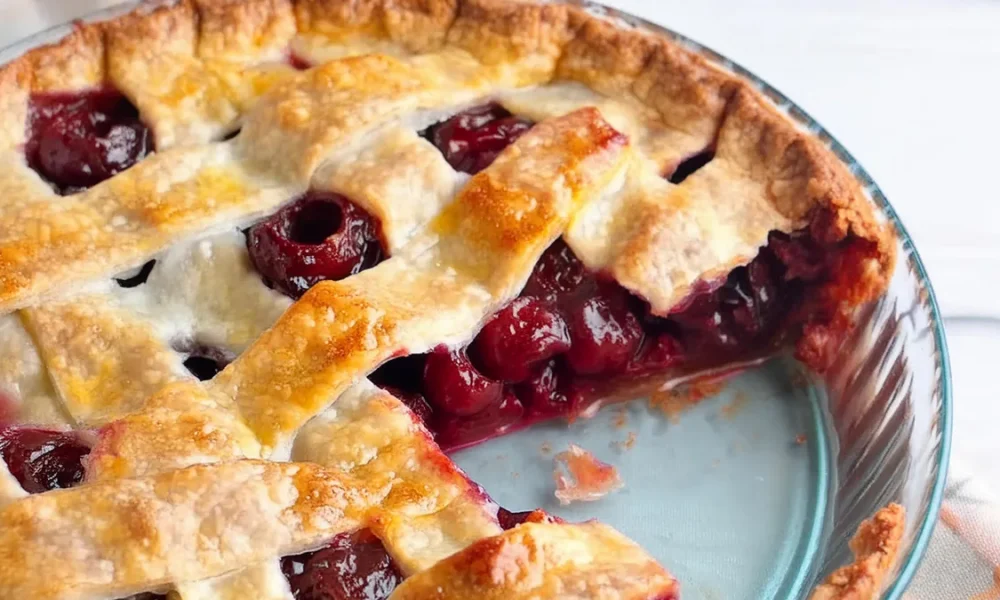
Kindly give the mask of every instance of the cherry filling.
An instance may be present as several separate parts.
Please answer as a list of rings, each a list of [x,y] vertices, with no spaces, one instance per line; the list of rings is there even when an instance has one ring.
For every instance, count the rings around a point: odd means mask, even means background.
[[[83,460],[91,450],[75,433],[29,428],[6,427],[0,430],[0,456],[6,464],[10,472],[28,493],[38,493],[56,489],[73,487],[83,481],[84,471]]]
[[[403,577],[379,539],[366,529],[358,532],[337,535],[327,547],[313,552],[283,558],[281,562],[282,569],[290,584],[293,595],[297,600],[381,600],[387,598],[402,581]]]
[[[173,346],[174,350],[184,355],[183,365],[193,375],[202,381],[210,380],[235,359],[235,355],[227,350],[214,346],[184,340],[179,342],[175,342]]]
[[[381,242],[381,226],[377,218],[341,195],[332,193],[309,192],[269,218],[251,227],[246,233],[248,249],[252,262],[267,284],[294,298],[298,298],[314,285],[322,280],[339,280],[378,264],[386,255]]]
[[[433,143],[442,153],[447,162],[456,170],[472,174],[478,173],[491,164],[502,150],[533,126],[533,122],[513,115],[497,103],[490,103],[468,109],[440,123],[429,127],[420,134]]]
[[[152,134],[139,118],[138,111],[124,96],[113,90],[96,90],[83,93],[35,94],[31,96],[25,152],[29,165],[62,194],[71,194],[90,187],[132,166],[153,150]]]
[[[116,278],[115,280],[120,287],[125,288],[134,288],[146,282],[156,264],[156,260],[154,259],[143,264],[135,275],[123,278]]]
[[[837,270],[837,256],[849,251],[851,238],[836,245],[820,244],[807,230],[791,234],[771,232],[767,245],[750,264],[736,268],[723,280],[698,283],[690,297],[666,318],[652,315],[647,304],[611,280],[588,271],[563,241],[557,240],[538,261],[521,295],[491,318],[467,348],[455,350],[439,349],[422,357],[408,357],[391,361],[373,374],[374,381],[400,395],[428,425],[442,449],[454,451],[547,418],[575,416],[614,379],[649,376],[666,372],[695,372],[763,353],[776,345],[784,326],[802,325],[807,316],[823,318],[820,304],[809,299],[807,286],[828,282]]]

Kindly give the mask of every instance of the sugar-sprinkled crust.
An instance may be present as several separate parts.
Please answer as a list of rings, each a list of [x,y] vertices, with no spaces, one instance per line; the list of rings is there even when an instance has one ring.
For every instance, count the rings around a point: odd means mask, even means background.
[[[623,167],[628,155],[624,137],[609,127],[593,109],[584,109],[536,126],[501,154],[489,168],[475,176],[431,224],[431,234],[439,238],[437,245],[416,257],[396,256],[380,266],[341,281],[319,282],[243,355],[212,381],[212,388],[235,400],[245,420],[266,445],[276,447],[359,377],[400,352],[423,352],[443,342],[467,338],[496,309],[519,291],[541,253],[559,234],[579,206],[594,198]]]
[[[621,599],[677,598],[678,586],[674,579],[634,543],[607,526],[596,522],[575,525],[552,523],[525,523],[494,537],[484,539],[440,562],[431,568],[408,578],[393,595],[393,600],[465,598],[506,599],[551,598],[584,599],[592,598]]]
[[[153,477],[92,484],[79,488],[29,496],[0,509],[0,589],[7,598],[59,598],[63,600],[127,596],[179,581],[192,581],[220,575],[261,559],[313,549],[337,533],[356,529],[368,503],[350,479],[336,471],[306,464],[241,461],[170,471]],[[52,561],[55,552],[66,559]]]
[[[809,228],[825,241],[865,240],[865,250],[850,270],[819,293],[828,309],[843,315],[882,292],[894,264],[895,241],[843,164],[820,141],[797,127],[748,83],[667,39],[617,25],[576,7],[505,0],[183,0],[79,27],[67,38],[0,67],[0,311],[20,308],[66,409],[79,423],[103,424],[83,488],[25,499],[4,471],[0,514],[39,516],[30,508],[103,489],[140,490],[145,482],[203,474],[210,479],[251,467],[278,475],[257,483],[271,496],[305,472],[325,481],[351,481],[353,512],[378,499],[386,505],[350,522],[374,530],[409,577],[399,597],[480,596],[675,597],[677,584],[655,562],[611,529],[595,524],[528,523],[500,535],[491,503],[440,452],[399,401],[358,380],[391,355],[468,342],[489,313],[518,292],[542,249],[561,234],[589,268],[606,272],[665,314],[700,280],[714,278],[751,259],[770,231]],[[344,192],[384,221],[392,259],[358,276],[317,285],[213,382],[203,386],[180,374],[163,331],[129,325],[144,305],[104,290],[88,299],[60,299],[77,284],[136,266],[178,241],[264,215],[308,188]],[[59,199],[25,163],[23,151],[30,93],[89,89],[108,82],[131,99],[155,135],[158,154],[86,192]],[[80,597],[107,597],[172,585],[183,598],[239,597],[239,590],[258,589],[274,598],[288,597],[274,557],[291,549],[262,544],[176,570],[170,560],[185,560],[185,549],[149,561],[170,571],[139,586],[119,571],[106,589],[79,587]],[[490,98],[541,123],[468,183],[414,132],[465,106]],[[871,598],[892,562],[902,525],[902,513],[889,508],[868,527],[878,544],[855,542],[860,562],[832,576],[816,598]],[[239,352],[266,324],[274,300],[266,298],[223,338]],[[37,597],[68,597],[57,581],[33,582],[0,565],[0,590],[20,592],[38,584]],[[677,186],[662,179],[686,158],[703,151],[713,151],[715,160]],[[237,459],[288,455],[346,472],[302,464],[271,465]],[[373,422],[396,424],[377,434],[396,440],[390,447],[364,435]],[[317,66],[299,73],[285,63],[289,52]],[[350,437],[346,446],[330,436],[335,431]],[[334,526],[311,542],[324,544]],[[235,140],[218,141],[242,127]]]
[[[851,233],[874,243],[873,260],[856,286],[865,300],[883,287],[895,260],[891,231],[874,220],[868,201],[842,163],[813,136],[801,131],[748,84],[668,40],[636,30],[625,30],[574,7],[487,0],[403,2],[400,6],[377,1],[353,3],[301,2],[293,8],[286,2],[258,0],[236,9],[225,2],[182,3],[100,24],[87,25],[62,43],[32,52],[4,68],[0,76],[16,99],[26,89],[49,89],[55,71],[80,73],[80,80],[68,86],[83,86],[107,70],[113,83],[127,93],[150,120],[161,148],[173,144],[179,127],[209,132],[184,138],[203,141],[230,128],[248,100],[293,75],[258,77],[251,65],[273,60],[278,48],[286,48],[292,33],[292,18],[301,33],[348,46],[360,39],[394,42],[409,50],[463,49],[487,67],[493,84],[520,85],[563,79],[581,82],[596,90],[634,100],[653,110],[667,127],[704,140],[705,148],[713,145],[718,130],[720,147],[733,147],[735,162],[762,186],[762,198],[797,226],[816,207],[832,211],[827,234],[835,238]],[[46,259],[37,252],[43,240],[35,238],[0,241],[0,288],[7,307],[24,304],[16,298],[52,286],[24,266]],[[675,294],[657,294],[647,280],[664,273],[664,267],[649,263],[649,248],[636,241],[640,251],[626,245],[611,263],[591,265],[631,272],[629,289],[652,300],[658,310],[665,311],[682,296],[692,275],[681,270]],[[140,262],[155,248],[143,243],[106,262],[108,272]],[[201,73],[219,59],[230,65],[247,60],[231,77]],[[747,250],[760,236],[748,236],[747,247],[731,248],[721,264],[728,265],[747,260]],[[158,85],[167,86],[158,98],[146,98],[156,87],[144,80],[132,85],[129,78],[146,77],[156,72]],[[158,225],[184,220],[187,232],[202,228],[181,213]],[[418,63],[423,72],[444,75],[455,68]],[[297,113],[307,120],[313,115],[290,108],[279,113],[287,124]],[[24,121],[14,99],[12,108],[4,122]],[[177,76],[167,76],[174,67],[160,67],[165,60],[183,63]],[[671,169],[681,157],[674,156],[659,168]],[[456,81],[445,81],[446,88],[456,89]],[[29,174],[17,174],[15,180],[31,179]],[[299,170],[311,160],[290,165]],[[183,109],[193,102],[201,108]],[[260,31],[251,40],[248,31]]]

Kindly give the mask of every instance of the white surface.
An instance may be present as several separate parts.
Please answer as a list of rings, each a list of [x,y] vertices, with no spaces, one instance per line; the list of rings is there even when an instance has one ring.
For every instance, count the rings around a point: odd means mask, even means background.
[[[995,181],[1000,151],[1000,2],[987,0],[845,0],[834,2],[795,0],[605,0],[610,4],[670,27],[736,60],[789,96],[834,134],[865,166],[900,213],[928,267],[945,315],[1000,315],[1000,232],[1000,186]],[[986,484],[1000,485],[996,424],[1000,418],[1000,405],[993,392],[998,376],[993,364],[1000,348],[1000,326],[959,320],[949,326],[953,352],[956,408],[954,453]],[[0,46],[52,24],[113,4],[116,0],[0,0]]]

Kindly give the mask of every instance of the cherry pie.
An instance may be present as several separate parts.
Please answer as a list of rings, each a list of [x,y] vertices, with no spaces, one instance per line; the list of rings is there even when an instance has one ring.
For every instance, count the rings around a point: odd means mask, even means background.
[[[496,506],[445,454],[544,420],[584,415],[618,396],[744,365],[791,345],[804,364],[821,371],[837,351],[857,306],[881,295],[893,268],[895,241],[840,161],[745,82],[670,41],[618,25],[577,7],[502,0],[185,0],[78,27],[60,43],[31,51],[0,71],[0,319],[0,596],[6,598],[418,598],[677,598],[678,583],[644,551],[605,524],[568,524],[542,512],[512,513]],[[861,529],[857,563],[836,573],[815,594],[822,598],[872,598],[893,560],[902,530],[902,511],[892,505]]]

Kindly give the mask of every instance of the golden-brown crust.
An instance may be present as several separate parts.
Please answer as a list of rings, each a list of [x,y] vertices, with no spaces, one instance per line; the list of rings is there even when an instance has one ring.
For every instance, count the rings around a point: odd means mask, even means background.
[[[297,31],[291,0],[195,0],[199,16],[199,27],[197,53],[202,59],[225,59],[240,62],[263,52],[279,55],[287,51],[288,44]]]
[[[422,423],[402,402],[364,379],[344,393],[333,407],[307,424],[296,438],[291,458],[337,468],[355,477],[366,493],[379,497],[379,508],[369,525],[392,555],[404,575],[419,572],[480,539],[500,533],[495,506],[485,500],[481,492],[440,449]]]
[[[28,61],[33,77],[31,88],[33,92],[69,91],[100,86],[105,81],[105,49],[103,27],[99,24],[80,24],[75,26],[72,32],[60,41],[44,47],[29,51],[22,59]]]
[[[147,398],[170,382],[188,377],[181,364],[179,355],[168,348],[155,334],[150,324],[120,309],[104,297],[96,295],[29,309],[22,312],[25,324],[31,332],[51,378],[68,412],[79,426],[97,426],[142,408]]]
[[[0,508],[0,597],[9,598],[57,599],[116,598],[154,589],[176,581],[193,581],[217,576],[270,557],[298,553],[320,545],[338,533],[357,529],[371,501],[360,495],[351,479],[338,471],[304,463],[281,463],[245,460],[211,465],[200,465],[145,478],[103,482],[22,498]],[[52,561],[52,557],[61,554],[73,560]]]
[[[575,525],[537,522],[522,524],[499,535],[481,540],[424,571],[406,579],[394,593],[393,600],[422,600],[456,598],[504,599],[509,600],[540,598],[585,599],[594,598],[613,600],[661,598],[672,599],[677,598],[678,586],[673,577],[637,546],[611,528],[596,522]]]
[[[289,7],[289,0],[256,0],[247,4],[225,0],[186,0],[176,4],[126,15],[103,24],[82,26],[61,43],[33,51],[4,68],[3,78],[37,83],[47,89],[69,73],[80,73],[83,81],[95,82],[107,61],[109,78],[136,100],[145,113],[165,114],[159,104],[173,92],[139,99],[147,80],[136,73],[165,72],[153,66],[167,56],[172,61],[212,56],[237,56],[269,44],[283,45],[292,32],[326,34],[333,42],[359,38],[384,39],[416,52],[438,48],[443,43],[462,48],[488,65],[521,61],[527,82],[551,77],[579,81],[604,93],[632,96],[655,110],[668,126],[711,141],[715,133],[741,141],[739,158],[767,179],[776,208],[789,215],[818,207],[830,211],[827,231],[842,237],[849,233],[873,244],[876,267],[863,269],[864,279],[853,289],[836,291],[851,305],[883,290],[894,265],[895,246],[890,228],[874,219],[869,202],[841,161],[811,135],[800,130],[746,82],[674,42],[636,29],[627,30],[575,7],[504,0],[367,0],[347,3],[334,0],[299,0]],[[198,76],[211,92],[201,93],[196,105],[182,104],[207,123],[178,130],[167,127],[162,141],[197,139],[231,127],[245,101],[239,84],[209,74]],[[175,67],[181,90],[195,82],[188,67]],[[106,38],[107,60],[102,59]]]
[[[456,18],[448,33],[447,42],[469,52],[486,64],[517,61],[535,58],[542,59],[539,67],[547,67],[551,74],[565,44],[572,38],[572,26],[569,7],[556,4],[540,4],[502,0],[464,0],[460,5]]]
[[[813,592],[809,600],[875,600],[881,591],[884,577],[895,564],[905,525],[905,511],[901,505],[891,504],[861,524],[850,545],[856,560],[851,564],[837,569],[820,585]]]
[[[565,227],[578,205],[595,196],[623,166],[626,155],[625,139],[606,124],[594,109],[583,109],[535,127],[504,151],[491,166],[474,177],[431,226],[442,238],[432,267],[416,268],[401,257],[342,281],[324,281],[314,286],[261,338],[213,380],[211,387],[236,400],[246,421],[266,446],[276,447],[359,377],[399,352],[421,352],[442,342],[442,327],[429,331],[425,324],[431,315],[461,329],[463,340],[471,336],[492,309],[516,295],[542,252]],[[420,297],[427,289],[436,289],[435,295]]]

